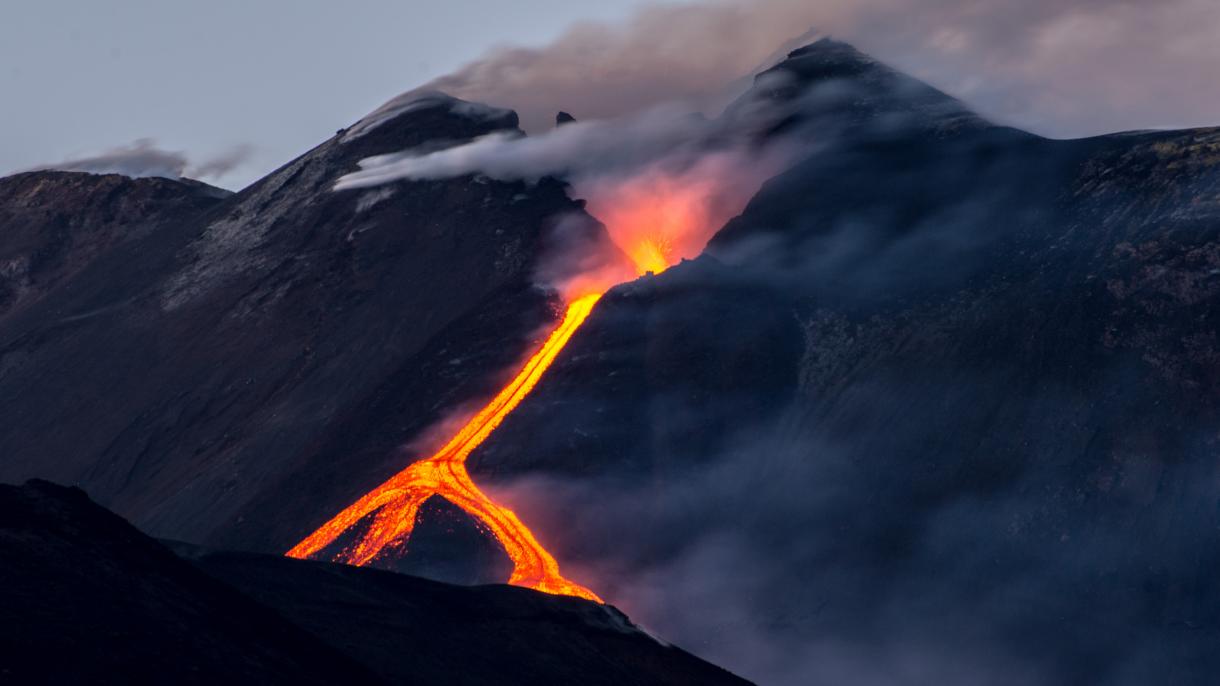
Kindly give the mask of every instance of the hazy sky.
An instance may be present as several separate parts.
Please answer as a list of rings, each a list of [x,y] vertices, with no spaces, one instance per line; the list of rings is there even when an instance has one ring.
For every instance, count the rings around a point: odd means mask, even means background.
[[[0,174],[153,138],[161,148],[184,151],[194,159],[220,154],[244,143],[255,146],[249,161],[217,182],[234,188],[306,150],[395,95],[471,60],[498,42],[544,43],[577,19],[615,19],[627,14],[641,0],[531,0],[522,3],[499,0],[361,0],[354,2],[303,0],[209,0],[203,3],[168,0],[5,0],[0,19]]]
[[[674,96],[696,99],[749,72],[783,43],[812,27],[851,42],[869,53],[954,94],[989,118],[1054,137],[1084,136],[1128,129],[1220,125],[1220,0],[703,0],[695,5],[651,7],[645,0],[348,0],[211,0],[200,2],[165,0],[5,0],[0,19],[0,174],[85,157],[75,168],[143,168],[148,173],[183,173],[236,189],[305,151],[397,94],[448,74],[439,84],[453,94],[515,108],[536,125],[561,108],[586,118],[615,116],[652,106]],[[242,146],[252,146],[249,156],[234,154]]]

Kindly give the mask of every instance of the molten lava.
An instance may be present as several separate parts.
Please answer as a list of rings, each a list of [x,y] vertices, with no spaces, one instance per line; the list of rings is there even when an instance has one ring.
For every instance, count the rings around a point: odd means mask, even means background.
[[[388,545],[410,537],[420,505],[435,494],[445,498],[488,527],[503,546],[515,566],[508,583],[554,594],[571,595],[602,602],[592,591],[562,576],[555,558],[542,546],[514,512],[492,501],[472,481],[465,467],[466,459],[529,393],[576,331],[586,319],[601,296],[594,294],[579,298],[570,304],[563,320],[512,381],[431,457],[411,465],[341,512],[286,553],[291,557],[304,558],[317,553],[365,517],[375,512],[374,520],[357,542],[337,555],[335,560],[357,565],[368,564]]]
[[[756,161],[748,164],[732,154],[713,154],[686,168],[674,169],[660,163],[626,177],[611,177],[577,182],[576,190],[587,202],[588,211],[603,222],[611,239],[633,264],[637,274],[660,273],[683,258],[690,258],[702,252],[712,231],[720,227],[740,210],[761,184],[766,166]]]
[[[620,254],[609,260],[619,265],[575,279],[567,289],[570,301],[564,319],[509,384],[471,419],[435,454],[411,465],[345,509],[286,553],[299,559],[315,555],[367,518],[370,523],[356,541],[336,555],[334,560],[362,566],[376,559],[385,548],[409,540],[421,505],[434,495],[447,499],[488,528],[504,548],[515,567],[508,583],[541,591],[601,601],[591,590],[562,576],[555,558],[545,549],[512,510],[494,502],[474,484],[466,468],[466,459],[528,395],[593,309],[604,292],[632,272],[658,274],[681,259],[695,256],[704,246],[710,234],[743,205],[758,183],[742,175],[739,161],[727,156],[711,156],[698,164],[676,172],[658,166],[630,178],[602,179],[579,190],[588,193],[590,210],[601,219]]]

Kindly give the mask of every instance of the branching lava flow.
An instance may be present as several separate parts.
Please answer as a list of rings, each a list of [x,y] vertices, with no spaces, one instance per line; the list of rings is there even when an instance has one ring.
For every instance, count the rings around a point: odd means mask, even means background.
[[[357,565],[369,564],[387,545],[410,537],[420,505],[433,495],[444,497],[487,526],[504,547],[515,567],[508,583],[550,593],[576,596],[601,602],[592,591],[562,576],[556,560],[539,542],[513,511],[493,502],[472,481],[465,467],[466,459],[525,397],[533,388],[600,299],[600,294],[592,294],[577,299],[569,305],[564,319],[511,382],[434,455],[408,467],[337,515],[286,553],[292,557],[305,558],[317,553],[366,516],[376,513],[372,523],[357,542],[340,553],[335,560]]]
[[[362,566],[375,560],[386,547],[408,541],[421,506],[433,495],[445,498],[487,527],[502,545],[515,566],[508,583],[554,594],[570,595],[602,602],[591,590],[561,575],[557,562],[513,511],[493,501],[475,485],[466,469],[466,459],[527,396],[581,325],[607,289],[633,274],[660,273],[681,259],[691,257],[699,252],[712,232],[740,209],[754,184],[741,181],[738,164],[715,157],[680,172],[659,168],[625,179],[586,186],[594,215],[601,218],[622,263],[602,273],[585,274],[570,287],[569,304],[563,320],[517,375],[435,454],[408,467],[353,503],[286,553],[302,559],[316,555],[362,521],[371,521],[355,542],[337,554],[334,560]]]

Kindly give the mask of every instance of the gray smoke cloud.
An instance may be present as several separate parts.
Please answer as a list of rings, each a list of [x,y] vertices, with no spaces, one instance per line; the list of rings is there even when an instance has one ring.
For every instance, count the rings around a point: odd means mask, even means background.
[[[134,177],[159,177],[174,178],[187,177],[204,179],[220,177],[244,163],[250,156],[252,149],[249,145],[240,145],[194,164],[185,152],[169,150],[160,147],[154,139],[141,138],[128,145],[115,147],[93,155],[64,160],[58,163],[41,166],[37,169],[48,169],[83,172],[98,174],[119,174]]]
[[[712,234],[743,206],[764,181],[804,147],[786,139],[782,146],[760,134],[805,102],[783,103],[753,95],[740,98],[724,115],[711,120],[674,102],[616,118],[568,123],[539,135],[524,136],[516,129],[499,131],[448,148],[405,151],[363,159],[359,171],[342,176],[334,186],[339,191],[377,186],[398,180],[442,179],[475,174],[498,180],[536,182],[544,176],[560,176],[571,184],[574,196],[586,200],[588,211],[604,224],[608,237],[632,259],[625,263],[616,249],[613,255],[576,255],[562,250],[547,257],[538,275],[541,281],[568,294],[600,290],[636,277],[636,269],[654,271],[664,268],[646,246],[665,246],[667,265],[699,254]],[[483,113],[468,102],[426,90],[417,101],[403,95],[351,127],[358,135],[397,114],[421,107],[448,107],[451,112],[479,118]],[[572,273],[571,268],[553,269],[555,260],[565,265],[599,263],[604,269],[582,270],[574,279],[553,280],[553,272]],[[788,77],[776,75],[765,77],[778,82]]]
[[[731,0],[694,4],[653,6],[620,25],[580,24],[542,48],[502,48],[424,87],[517,110],[527,131],[544,129],[559,108],[574,113],[578,119],[615,117],[644,110],[664,102],[682,101],[708,112],[730,95],[725,85],[779,59],[783,50],[807,39],[806,28],[835,35],[965,100],[988,116],[1051,136],[1080,136],[1122,129],[1216,124],[1220,118],[1220,91],[1213,86],[1220,59],[1220,6],[1211,0],[1167,0],[1156,3],[1128,0],[1034,0],[1018,3],[995,0]]]
[[[710,120],[677,103],[664,103],[618,118],[574,122],[534,136],[522,136],[516,131],[499,131],[461,145],[430,151],[409,150],[361,160],[361,170],[341,177],[335,186],[336,190],[370,187],[401,179],[411,180],[449,178],[477,173],[498,180],[523,180],[534,182],[546,175],[561,175],[574,179],[625,175],[662,160],[674,166],[690,165],[706,156],[749,145],[757,133],[789,111],[786,107],[760,101],[742,103],[731,116]],[[437,95],[429,93],[422,102],[434,103]]]
[[[710,135],[709,123],[692,119],[687,112],[664,106],[619,120],[585,121],[567,125],[538,136],[522,137],[515,132],[497,132],[463,145],[419,155],[412,151],[369,158],[361,162],[361,171],[344,176],[336,184],[336,190],[373,186],[399,179],[445,178],[477,173],[496,179],[537,181],[542,176],[564,173],[613,173],[697,147]]]
[[[485,101],[516,109],[526,130],[540,130],[552,122],[557,109],[566,109],[581,118],[610,118],[638,112],[662,103],[685,102],[704,109],[725,101],[726,83],[778,61],[787,49],[798,47],[795,38],[804,30],[793,26],[809,25],[795,3],[718,3],[683,5],[658,5],[644,8],[624,24],[577,23],[550,45],[540,48],[509,47],[496,49],[452,74],[434,80],[423,88],[440,90],[461,98]]]

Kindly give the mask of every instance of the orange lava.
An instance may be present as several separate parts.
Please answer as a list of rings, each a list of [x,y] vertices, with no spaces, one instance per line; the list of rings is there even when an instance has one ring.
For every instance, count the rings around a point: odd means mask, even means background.
[[[367,516],[374,514],[371,524],[358,541],[338,554],[334,560],[356,565],[367,565],[387,546],[410,538],[420,506],[434,494],[445,498],[485,525],[501,543],[515,566],[508,583],[549,593],[575,596],[601,602],[600,598],[587,588],[562,576],[557,561],[539,542],[513,511],[494,502],[472,482],[465,465],[466,459],[531,391],[557,356],[591,312],[602,294],[596,293],[578,298],[569,305],[564,319],[511,382],[458,431],[456,435],[431,457],[411,465],[342,511],[287,553],[290,557],[305,558],[316,554]]]
[[[577,190],[587,201],[590,213],[602,221],[611,239],[630,260],[639,276],[648,273],[659,274],[682,259],[693,258],[702,251],[711,234],[739,211],[761,184],[759,166],[750,167],[732,155],[710,155],[688,169],[675,170],[659,165],[638,172],[629,177],[593,180],[580,185]]]
[[[503,546],[515,566],[508,583],[550,593],[575,596],[602,602],[591,590],[561,575],[557,561],[511,510],[493,501],[474,484],[466,469],[466,459],[526,397],[596,305],[603,292],[632,274],[660,273],[679,260],[696,256],[714,231],[743,206],[759,185],[760,167],[745,165],[737,157],[711,156],[692,167],[677,171],[658,166],[626,179],[602,179],[578,189],[588,197],[591,213],[601,219],[620,254],[611,260],[609,268],[585,273],[562,289],[571,299],[564,319],[511,382],[456,433],[437,453],[411,465],[342,511],[286,553],[300,559],[316,555],[350,529],[371,516],[371,522],[357,541],[337,554],[334,560],[362,566],[376,559],[386,547],[409,540],[420,508],[432,495],[446,498],[488,528]]]

